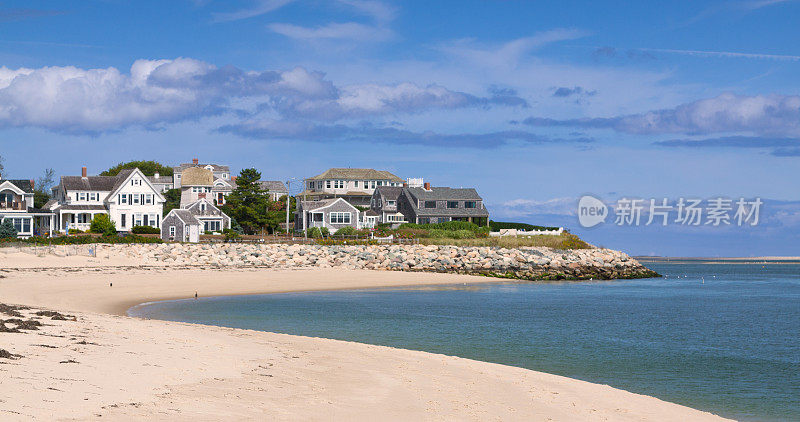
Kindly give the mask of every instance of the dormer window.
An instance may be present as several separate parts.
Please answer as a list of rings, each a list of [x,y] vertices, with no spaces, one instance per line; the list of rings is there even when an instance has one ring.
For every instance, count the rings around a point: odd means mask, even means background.
[[[228,179],[228,175],[227,173],[223,173],[222,175],[223,179]]]
[[[396,201],[394,200],[387,200],[387,205],[388,207],[392,207],[396,206]]]
[[[200,210],[201,212],[205,212],[206,210],[206,205],[204,202],[200,204]]]

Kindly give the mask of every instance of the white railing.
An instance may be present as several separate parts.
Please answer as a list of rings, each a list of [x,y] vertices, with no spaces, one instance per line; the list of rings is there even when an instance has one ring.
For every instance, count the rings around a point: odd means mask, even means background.
[[[529,231],[513,229],[502,229],[498,232],[490,232],[490,237],[505,237],[507,236],[524,237],[546,235],[560,235],[564,232],[564,228],[561,227],[556,230],[533,230]]]

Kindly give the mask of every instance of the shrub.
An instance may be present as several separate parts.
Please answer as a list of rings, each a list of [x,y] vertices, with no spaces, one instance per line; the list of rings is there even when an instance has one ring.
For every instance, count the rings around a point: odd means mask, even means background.
[[[79,229],[76,229],[72,228],[74,229],[69,229],[69,233],[72,234],[80,234],[85,233],[85,232]]]
[[[320,238],[321,236],[321,232],[319,228],[317,227],[311,227],[306,230],[306,236],[310,238]]]
[[[160,234],[161,230],[157,228],[149,226],[135,226],[131,228],[131,233],[136,234]]]
[[[326,227],[321,227],[320,230],[320,232],[323,237],[327,237],[330,236],[330,232],[328,228]]]
[[[447,238],[450,236],[449,235],[446,230],[434,229],[428,231],[428,233],[427,237],[434,238]]]
[[[481,229],[479,226],[473,223],[465,221],[451,221],[432,224],[423,224],[407,223],[403,224],[398,228],[403,229],[413,229],[434,230],[434,229],[451,231],[462,230],[466,230],[477,231]]]
[[[225,236],[225,240],[228,241],[232,241],[242,236],[239,233],[232,229],[223,229],[223,233]]]
[[[352,227],[349,226],[338,229],[335,233],[335,235],[350,236],[356,235],[357,234],[357,230]]]
[[[554,227],[540,226],[522,223],[506,222],[498,222],[489,220],[489,225],[492,231],[498,231],[501,229],[514,229],[530,231],[558,230],[558,227]]]
[[[0,239],[9,239],[17,237],[17,231],[13,225],[10,219],[5,219],[0,226]]]
[[[450,237],[454,239],[465,239],[474,238],[476,237],[476,233],[470,230],[458,230],[450,232]]]
[[[107,214],[98,214],[94,216],[91,222],[89,231],[92,233],[98,233],[108,235],[116,234],[116,228],[114,223]]]

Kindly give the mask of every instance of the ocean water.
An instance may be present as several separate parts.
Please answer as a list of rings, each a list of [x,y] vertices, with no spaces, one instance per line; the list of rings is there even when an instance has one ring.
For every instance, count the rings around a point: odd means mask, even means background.
[[[517,366],[603,384],[743,420],[800,420],[800,264],[681,264],[655,263],[647,265],[667,277],[654,279],[552,284],[500,283],[477,286],[433,287],[410,289],[386,289],[207,298],[162,302],[137,307],[128,312],[134,316],[331,338],[427,351]]]

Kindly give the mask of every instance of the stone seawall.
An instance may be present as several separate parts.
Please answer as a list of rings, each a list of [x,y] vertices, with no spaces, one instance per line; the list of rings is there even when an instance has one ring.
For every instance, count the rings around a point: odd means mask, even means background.
[[[222,244],[137,244],[104,246],[103,253],[120,254],[136,260],[144,265],[179,265],[184,266],[239,267],[243,266],[273,268],[339,267],[349,269],[443,272],[469,274],[524,280],[599,279],[623,279],[659,276],[622,252],[606,249],[557,250],[543,247],[514,249],[425,245],[355,245],[351,246]]]

